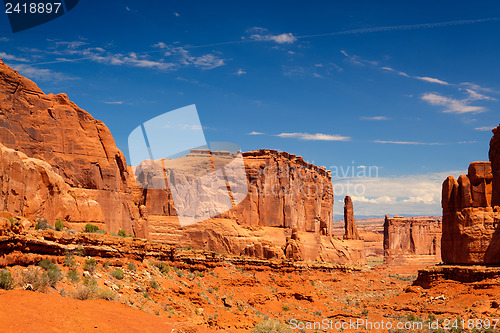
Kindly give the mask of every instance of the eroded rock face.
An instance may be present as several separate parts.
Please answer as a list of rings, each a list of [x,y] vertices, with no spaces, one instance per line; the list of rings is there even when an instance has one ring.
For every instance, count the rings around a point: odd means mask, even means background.
[[[441,261],[441,230],[442,224],[440,219],[429,219],[407,218],[400,216],[395,216],[392,218],[386,215],[384,225],[384,263],[389,264],[416,263],[436,263]]]
[[[344,239],[349,240],[349,239],[360,240],[361,238],[359,235],[355,222],[353,210],[353,205],[352,200],[350,196],[346,196],[344,200],[344,216],[345,230]]]
[[[6,147],[20,151],[28,157],[47,162],[55,173],[70,187],[86,194],[97,206],[90,215],[80,214],[68,214],[71,221],[91,221],[101,223],[114,233],[123,228],[128,233],[133,233],[133,225],[139,223],[139,212],[130,195],[129,177],[124,156],[117,148],[109,130],[102,122],[95,119],[88,113],[77,106],[64,94],[45,94],[30,80],[21,76],[15,71],[0,61],[0,142]],[[53,209],[43,208],[43,217],[51,221],[61,214],[54,205]],[[37,210],[21,209],[22,204],[5,202],[9,205],[13,205],[29,214],[33,214]],[[53,200],[43,195],[38,201]],[[11,195],[8,197],[13,200],[24,200]]]
[[[305,162],[302,157],[284,152],[278,152],[274,150],[257,150],[243,153],[245,168],[248,180],[248,194],[244,200],[233,208],[230,212],[224,213],[220,217],[235,218],[241,226],[261,226],[295,228],[300,231],[314,232],[325,235],[331,235],[331,227],[333,208],[333,191],[330,173],[324,168]],[[174,216],[176,215],[171,193],[166,189],[145,189],[145,203],[150,215]],[[186,160],[185,165],[191,165]],[[191,154],[184,159],[189,159]],[[143,177],[148,178],[147,173]]]
[[[470,164],[467,175],[462,175],[456,180],[450,175],[443,183],[442,201],[443,217],[442,257],[445,263],[454,264],[500,264],[500,230],[498,226],[500,222],[500,207],[498,207],[498,196],[500,173],[500,144],[499,127],[493,130],[494,135],[490,143],[490,150],[489,155],[491,162],[474,162]]]
[[[500,125],[496,128],[492,130],[494,134],[490,142],[489,158],[491,163],[493,181],[492,182],[492,206],[500,206]]]

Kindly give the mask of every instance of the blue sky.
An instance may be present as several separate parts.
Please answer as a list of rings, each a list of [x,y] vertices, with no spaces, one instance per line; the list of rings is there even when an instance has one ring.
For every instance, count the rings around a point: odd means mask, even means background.
[[[338,201],[346,194],[352,194],[358,215],[408,214],[415,215],[440,214],[440,186],[446,176],[464,174],[471,161],[487,159],[491,129],[499,124],[500,72],[499,60],[500,4],[496,1],[416,1],[412,3],[399,1],[273,1],[217,1],[103,1],[81,0],[78,6],[64,16],[36,28],[13,34],[4,13],[0,22],[0,58],[36,83],[47,93],[65,92],[78,105],[108,125],[120,149],[127,153],[127,136],[140,124],[165,112],[195,103],[208,140],[237,142],[244,151],[262,148],[278,149],[303,156],[305,160],[345,173],[354,168],[359,175],[370,166],[378,167],[377,177],[333,179]],[[336,216],[343,206],[337,201]]]

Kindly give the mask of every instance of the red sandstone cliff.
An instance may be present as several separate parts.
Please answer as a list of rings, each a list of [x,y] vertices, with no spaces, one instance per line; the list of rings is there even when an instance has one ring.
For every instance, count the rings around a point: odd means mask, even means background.
[[[474,162],[470,164],[467,175],[462,175],[456,180],[450,175],[443,183],[442,201],[443,217],[442,256],[444,263],[455,264],[500,264],[500,231],[498,227],[500,220],[500,208],[498,204],[500,186],[500,126],[493,130],[494,135],[490,143],[490,150],[489,155],[491,162]]]
[[[76,189],[93,205],[92,213],[86,214],[82,213],[62,215],[56,205],[39,205],[39,209],[34,209],[33,200],[28,200],[32,189],[41,188],[41,184],[47,185],[46,176],[42,174],[20,180],[15,191],[7,191],[9,179],[4,177],[0,180],[3,191],[2,196],[5,208],[14,205],[17,214],[31,218],[42,217],[52,221],[56,218],[67,218],[71,223],[89,222],[100,223],[113,233],[121,229],[132,234],[134,227],[145,231],[139,212],[130,195],[129,177],[124,156],[116,147],[113,137],[106,126],[70,101],[66,94],[46,95],[30,80],[22,76],[0,61],[0,144],[23,153],[28,157],[48,163],[54,173],[60,176],[70,189]],[[36,200],[43,201],[48,198],[45,194]],[[49,196],[55,198],[49,187]],[[24,197],[24,193],[28,193],[28,197]]]
[[[401,216],[395,216],[392,218],[386,215],[384,225],[384,263],[389,264],[416,263],[436,263],[441,261],[441,219],[410,218],[405,218]]]

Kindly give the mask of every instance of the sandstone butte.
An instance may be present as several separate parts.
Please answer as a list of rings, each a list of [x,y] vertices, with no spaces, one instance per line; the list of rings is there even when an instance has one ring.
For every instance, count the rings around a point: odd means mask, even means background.
[[[498,227],[500,220],[500,125],[493,130],[494,134],[490,142],[489,162],[472,162],[469,167],[467,175],[461,175],[457,180],[450,176],[443,182],[442,193],[443,223],[442,228],[442,242],[441,249],[443,262],[449,264],[500,264],[500,232]]]
[[[439,263],[441,260],[441,244],[442,224],[441,219],[423,218],[406,218],[402,216],[395,216],[392,218],[386,215],[384,225],[384,263],[396,265],[405,264],[426,264]]]
[[[299,156],[272,150],[260,150],[243,153],[250,193],[241,203],[230,211],[212,219],[181,228],[168,190],[144,190],[138,187],[122,152],[118,149],[108,128],[76,105],[64,94],[45,94],[35,84],[0,61],[0,178],[2,210],[30,220],[45,218],[53,224],[56,219],[62,219],[69,228],[81,230],[87,222],[114,233],[123,230],[138,237],[164,243],[263,258],[286,258],[298,260],[316,260],[343,263],[366,263],[363,240],[341,240],[333,236],[331,228],[333,201],[333,192],[330,173],[326,169],[306,162]]]

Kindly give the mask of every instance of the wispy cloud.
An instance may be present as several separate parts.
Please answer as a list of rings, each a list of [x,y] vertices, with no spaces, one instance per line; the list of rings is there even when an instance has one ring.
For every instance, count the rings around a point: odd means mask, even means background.
[[[236,75],[241,76],[241,75],[245,75],[246,73],[246,71],[242,69],[238,69],[238,72],[237,70]]]
[[[390,118],[383,116],[375,116],[369,117],[367,116],[363,116],[358,119],[363,120],[374,120],[376,121],[389,120]]]
[[[435,83],[443,85],[449,85],[449,83],[441,80],[439,79],[428,77],[422,77],[416,76],[415,78],[420,80],[432,83]]]
[[[121,105],[125,103],[122,101],[106,101],[103,103],[107,104],[116,105]]]
[[[0,37],[0,41],[5,42],[9,41],[10,39],[6,37]]]
[[[281,133],[276,135],[276,136],[284,138],[293,138],[301,140],[327,141],[350,141],[351,137],[334,134],[333,135],[329,134],[317,133],[313,134],[307,133],[300,133],[294,132],[296,133]]]
[[[478,127],[474,128],[475,130],[480,131],[490,131],[495,127],[491,126],[481,126],[483,127]]]
[[[180,17],[180,14],[178,12],[174,12],[173,15],[177,17]]]
[[[435,28],[460,25],[482,23],[500,20],[499,18],[484,18],[486,19],[466,20],[461,20],[441,22],[406,25],[385,26],[366,28],[355,29],[335,32],[315,34],[306,35],[298,36],[298,38],[311,38],[320,37],[335,36],[344,35],[359,34],[374,33],[390,31],[399,31],[430,28]]]
[[[377,140],[372,141],[375,143],[388,144],[408,145],[433,145],[431,146],[438,145],[444,145],[441,143],[431,143],[423,142],[405,141],[393,141]]]
[[[466,99],[462,100],[446,97],[436,93],[426,93],[422,95],[421,99],[427,102],[432,105],[440,106],[444,106],[446,108],[442,112],[449,113],[463,114],[466,113],[478,113],[486,111],[485,107],[479,106],[474,106],[468,105],[469,100]]]
[[[397,73],[399,75],[406,77],[410,77],[409,75],[404,72],[400,71],[398,71],[390,67],[384,66],[385,67],[381,67],[381,69]]]
[[[266,133],[261,132],[253,131],[249,133],[247,134],[249,135],[263,135]]]
[[[466,89],[466,90],[469,95],[470,96],[466,99],[470,101],[477,100],[489,100],[496,101],[496,99],[492,97],[481,94],[471,89]]]
[[[82,61],[86,60],[108,65],[119,66],[123,65],[142,68],[147,68],[165,71],[171,71],[176,70],[182,67],[194,67],[203,70],[208,70],[222,66],[226,63],[219,53],[214,52],[198,55],[194,55],[186,49],[178,46],[168,45],[161,41],[153,45],[154,50],[147,52],[114,53],[101,47],[88,47],[88,43],[79,41],[64,42],[60,41],[50,41],[54,43],[45,53],[48,55],[56,55],[56,60],[41,62],[32,65],[39,65],[65,62]]]
[[[10,60],[20,62],[28,62],[31,61],[26,58],[20,57],[14,55],[8,54],[4,52],[0,52],[0,59],[4,60]]]
[[[339,51],[346,57],[349,62],[353,64],[360,65],[369,64],[374,66],[378,66],[378,62],[376,61],[367,60],[363,58],[356,55],[349,54],[345,51],[343,50]]]
[[[272,34],[268,29],[259,27],[254,27],[246,31],[251,34],[249,37],[251,40],[260,41],[271,41],[275,42],[279,44],[291,44],[297,41],[297,37],[290,33]]]
[[[47,81],[53,81],[72,80],[77,78],[72,77],[65,74],[48,69],[38,68],[32,66],[27,64],[9,64],[11,67],[21,73],[22,75],[34,80]]]

